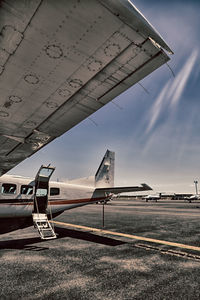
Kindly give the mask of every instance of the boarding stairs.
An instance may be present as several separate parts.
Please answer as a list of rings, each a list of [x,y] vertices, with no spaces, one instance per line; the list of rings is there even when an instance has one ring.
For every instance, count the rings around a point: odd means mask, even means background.
[[[33,219],[34,227],[37,228],[39,234],[41,238],[46,240],[48,239],[52,239],[56,238],[56,235],[54,230],[50,223],[46,214],[38,213],[33,213],[32,215]]]

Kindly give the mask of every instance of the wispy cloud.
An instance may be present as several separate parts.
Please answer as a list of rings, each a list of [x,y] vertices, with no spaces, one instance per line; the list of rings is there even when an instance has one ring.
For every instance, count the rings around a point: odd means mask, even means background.
[[[170,84],[169,80],[165,85],[164,87],[159,94],[151,110],[150,115],[150,120],[147,129],[146,128],[146,133],[148,133],[153,127],[159,117],[160,114],[163,108],[163,102],[167,93]]]
[[[172,109],[175,105],[177,105],[182,95],[185,88],[190,75],[192,71],[198,56],[198,51],[196,48],[191,54],[190,56],[183,67],[179,72],[173,83],[170,88],[168,95],[167,95],[169,100],[171,101],[170,105]]]
[[[191,54],[183,66],[179,71],[174,81],[169,80],[164,86],[157,97],[153,106],[150,111],[148,119],[149,119],[148,125],[146,130],[146,134],[150,132],[151,131],[158,120],[163,113],[163,112],[167,110],[173,112],[175,107],[177,106],[180,100],[186,86],[191,73],[192,72],[198,57],[199,52],[196,48]]]

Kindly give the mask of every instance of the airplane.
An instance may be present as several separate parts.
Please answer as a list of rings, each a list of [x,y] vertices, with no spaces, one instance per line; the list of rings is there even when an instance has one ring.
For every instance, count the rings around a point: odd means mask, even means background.
[[[194,200],[200,200],[200,195],[196,194],[194,194],[188,197],[184,197],[184,200],[186,200],[190,203]]]
[[[0,104],[0,174],[2,182],[1,191],[1,208],[8,202],[7,215],[16,205],[11,205],[11,199],[16,204],[16,199],[11,196],[13,192],[26,203],[26,199],[31,192],[34,197],[33,221],[37,229],[43,221],[45,227],[49,227],[46,214],[48,195],[48,183],[54,168],[42,166],[35,179],[35,189],[27,186],[34,186],[29,180],[14,176],[18,183],[8,180],[6,173],[23,161],[88,117],[155,70],[170,60],[167,54],[174,54],[164,40],[130,0],[71,0],[67,1],[41,0],[20,1],[2,0],[0,8],[0,87],[1,91]],[[2,213],[7,211],[1,209],[1,230],[5,232],[9,228],[16,228],[14,218],[10,219],[6,223],[6,212],[2,220]],[[23,202],[19,202],[16,218],[31,210],[32,203],[27,210]],[[87,204],[88,198],[81,188],[78,193],[80,199],[84,198]],[[108,197],[100,191],[96,191],[95,197]],[[58,192],[59,182],[55,187],[54,193]],[[46,187],[37,188],[37,182]],[[51,186],[49,198],[59,196],[51,194]],[[38,205],[41,216],[36,213]],[[105,193],[112,193],[112,187]],[[89,198],[94,190],[90,190]],[[13,186],[5,185],[12,182]],[[24,185],[24,189],[18,190]]]
[[[56,237],[49,222],[49,220],[67,210],[99,202],[106,202],[112,199],[113,194],[118,194],[124,192],[152,190],[147,184],[141,184],[141,186],[123,187],[114,187],[114,160],[115,153],[111,151],[107,150],[105,155],[93,179],[93,186],[91,183],[92,181],[91,176],[89,180],[90,184],[88,186],[88,178],[81,178],[75,184],[75,180],[64,182],[60,182],[48,181],[56,168],[49,166],[41,166],[35,178],[35,179],[12,175],[4,175],[0,177],[0,185],[1,189],[0,198],[0,203],[1,207],[0,214],[0,233],[4,233],[29,226],[33,223],[37,229],[42,239],[52,238]]]
[[[146,200],[146,202],[150,201],[151,200],[155,200],[156,202],[161,199],[161,193],[158,194],[160,195],[156,194],[150,194],[142,198],[145,200]]]

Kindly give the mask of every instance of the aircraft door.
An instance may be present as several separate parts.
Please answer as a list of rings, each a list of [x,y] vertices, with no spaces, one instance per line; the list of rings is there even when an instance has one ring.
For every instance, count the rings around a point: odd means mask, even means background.
[[[35,185],[34,204],[34,208],[33,213],[47,214],[46,213],[48,202],[48,197],[49,181],[55,169],[54,167],[47,166],[47,167],[42,165],[39,170],[35,178]]]

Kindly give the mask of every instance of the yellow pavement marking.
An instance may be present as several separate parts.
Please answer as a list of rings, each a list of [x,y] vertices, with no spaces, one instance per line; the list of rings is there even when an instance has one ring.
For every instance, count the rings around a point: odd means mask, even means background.
[[[125,237],[130,239],[134,239],[144,241],[170,246],[175,247],[192,250],[199,251],[200,253],[200,247],[199,247],[178,243],[155,239],[144,237],[128,234],[121,233],[119,232],[115,232],[106,230],[95,228],[84,226],[67,223],[55,221],[49,221],[51,222],[59,225],[63,225],[68,227],[72,227],[91,231],[98,232],[111,235]]]

